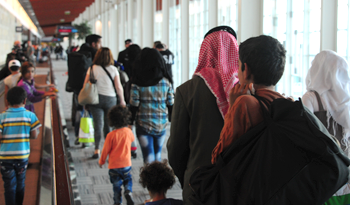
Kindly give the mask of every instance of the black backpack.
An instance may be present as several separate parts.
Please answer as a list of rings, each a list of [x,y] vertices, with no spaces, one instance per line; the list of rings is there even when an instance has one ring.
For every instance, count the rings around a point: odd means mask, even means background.
[[[91,55],[89,52],[73,52],[68,54],[68,80],[66,86],[67,90],[69,88],[70,90],[78,92],[82,89],[85,78],[86,73],[88,69],[92,64],[92,60]]]
[[[269,107],[270,113],[261,102],[268,106],[268,101],[260,97],[255,96],[259,101],[263,111],[264,121],[247,132],[231,145],[225,152],[220,155],[216,164],[197,168],[192,174],[189,182],[194,194],[190,198],[193,204],[228,205],[304,205],[323,204],[340,188],[349,180],[349,172],[348,168],[350,161],[343,153],[321,122],[309,110],[304,108],[301,100],[294,102],[282,98],[274,100]]]

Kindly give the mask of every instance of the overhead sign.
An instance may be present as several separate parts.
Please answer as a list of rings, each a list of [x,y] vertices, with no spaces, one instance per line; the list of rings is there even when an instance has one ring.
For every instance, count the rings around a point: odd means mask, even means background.
[[[20,32],[19,33],[23,32],[23,26],[16,26],[16,32]]]
[[[76,28],[73,26],[58,26],[58,33],[76,33],[78,32]]]

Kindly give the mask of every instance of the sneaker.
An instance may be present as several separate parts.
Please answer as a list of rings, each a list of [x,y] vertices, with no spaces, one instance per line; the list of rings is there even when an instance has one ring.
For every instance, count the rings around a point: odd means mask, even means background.
[[[131,156],[133,159],[137,158],[137,152],[135,151],[131,151]]]
[[[75,145],[79,145],[80,144],[79,139],[80,138],[76,138],[75,142],[74,143]]]
[[[98,153],[94,153],[91,158],[96,159],[100,158],[99,157],[99,154]]]
[[[132,196],[132,192],[128,191],[125,191],[124,195],[126,199],[127,203],[127,205],[134,205],[134,201]]]

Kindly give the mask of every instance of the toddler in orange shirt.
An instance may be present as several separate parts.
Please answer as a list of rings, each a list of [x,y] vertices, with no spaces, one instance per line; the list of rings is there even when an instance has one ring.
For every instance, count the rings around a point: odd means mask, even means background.
[[[109,166],[108,164],[110,180],[113,185],[114,196],[114,200],[115,204],[122,204],[121,186],[124,184],[124,195],[126,199],[128,205],[133,205],[132,190],[131,165],[131,144],[135,138],[130,128],[128,128],[129,120],[131,115],[127,107],[119,106],[115,106],[109,111],[108,115],[109,121],[109,125],[115,129],[107,134],[99,162],[101,169],[103,164],[104,165],[108,154],[109,156]]]

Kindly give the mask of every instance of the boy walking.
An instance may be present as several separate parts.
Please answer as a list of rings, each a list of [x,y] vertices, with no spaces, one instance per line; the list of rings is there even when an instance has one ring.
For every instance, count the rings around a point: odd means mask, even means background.
[[[6,109],[8,107],[7,100],[6,102],[7,96],[6,98],[8,90],[16,86],[21,75],[20,71],[19,73],[20,66],[21,68],[21,63],[17,60],[12,60],[8,63],[8,67],[11,73],[11,75],[7,76],[4,80],[5,87],[5,91],[4,96]]]
[[[99,162],[101,169],[103,164],[104,165],[108,154],[109,156],[109,170],[110,180],[113,185],[114,197],[114,201],[116,205],[122,204],[121,186],[124,185],[124,194],[127,201],[127,205],[132,205],[134,204],[132,196],[132,180],[130,172],[131,172],[131,144],[135,138],[130,128],[127,127],[131,115],[127,107],[119,106],[115,106],[108,112],[109,125],[115,129],[107,135]]]
[[[33,112],[27,111],[24,107],[26,100],[26,93],[24,89],[20,87],[14,87],[9,90],[7,94],[7,100],[9,107],[6,111],[0,114],[0,156],[1,172],[4,183],[5,193],[5,201],[7,205],[12,205],[14,204],[19,205],[23,204],[25,185],[25,177],[30,151],[30,144],[29,139],[36,139],[39,132],[37,130],[41,125],[36,116]]]

